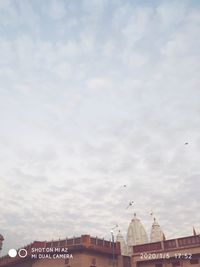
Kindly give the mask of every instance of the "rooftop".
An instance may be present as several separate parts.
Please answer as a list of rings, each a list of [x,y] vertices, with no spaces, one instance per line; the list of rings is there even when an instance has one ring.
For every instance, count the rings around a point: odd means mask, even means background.
[[[21,257],[17,256],[14,258],[9,257],[9,255],[4,256],[0,258],[0,266],[11,266],[16,263],[24,261],[31,260],[31,254],[32,248],[57,248],[61,247],[63,248],[65,247],[69,249],[69,253],[77,252],[80,251],[85,250],[96,251],[96,252],[105,254],[112,255],[113,251],[113,243],[114,245],[114,251],[115,255],[121,254],[120,253],[120,245],[117,241],[117,243],[109,241],[95,237],[91,237],[90,235],[82,235],[79,237],[67,238],[62,240],[52,241],[35,241],[32,243],[22,248],[27,250],[27,256],[24,258],[19,258]],[[46,254],[46,252],[43,253]],[[18,251],[20,250],[19,248]]]

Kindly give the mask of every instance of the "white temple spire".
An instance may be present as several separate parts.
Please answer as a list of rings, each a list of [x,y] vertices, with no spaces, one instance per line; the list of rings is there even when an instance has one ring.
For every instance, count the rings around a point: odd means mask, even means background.
[[[140,244],[143,244],[148,243],[148,237],[144,227],[141,222],[136,216],[136,213],[134,213],[134,217],[131,221],[128,228],[127,235],[127,243],[130,255],[132,252],[132,246]]]
[[[120,244],[121,254],[125,256],[127,255],[127,246],[125,242],[124,238],[119,229],[117,236],[116,237],[116,241],[119,242],[120,242]]]
[[[155,216],[154,219],[154,221],[152,225],[150,237],[150,241],[151,243],[155,242],[162,241],[165,239],[165,236],[160,226],[156,220]]]

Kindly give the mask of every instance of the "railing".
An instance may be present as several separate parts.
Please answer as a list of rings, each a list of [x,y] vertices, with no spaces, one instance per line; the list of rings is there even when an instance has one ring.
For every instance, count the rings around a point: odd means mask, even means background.
[[[164,246],[164,249],[171,249],[176,248],[176,239],[172,239],[174,240],[168,240],[163,242]]]
[[[162,242],[150,243],[146,244],[138,245],[133,246],[133,253],[147,252],[152,251],[170,250],[186,247],[200,247],[200,235],[195,235],[197,236],[192,236],[175,239],[163,241]]]
[[[194,236],[181,238],[178,239],[178,245],[179,247],[183,247],[190,246],[198,244],[200,245],[200,236],[196,235],[198,236]]]
[[[157,242],[155,243],[150,243],[146,244],[138,245],[133,246],[133,252],[135,253],[142,252],[153,251],[157,251],[162,250],[162,247],[161,242]]]

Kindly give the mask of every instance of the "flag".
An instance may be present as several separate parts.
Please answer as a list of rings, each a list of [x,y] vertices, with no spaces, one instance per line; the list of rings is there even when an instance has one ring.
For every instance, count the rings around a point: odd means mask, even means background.
[[[163,238],[162,238],[164,242],[166,239],[166,238],[163,232]]]

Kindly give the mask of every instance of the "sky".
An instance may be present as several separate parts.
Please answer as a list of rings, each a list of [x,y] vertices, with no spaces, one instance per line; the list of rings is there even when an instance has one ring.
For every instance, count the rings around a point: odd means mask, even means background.
[[[199,1],[188,0],[174,1],[108,0],[20,0],[0,0],[0,192],[0,232],[5,238],[2,254],[7,253],[8,249],[21,247],[35,240],[49,240],[88,234],[102,238],[110,239],[110,230],[117,223],[125,239],[128,226],[135,211],[141,220],[149,235],[153,219],[149,214],[153,212],[167,239],[192,235],[192,227],[200,232],[200,86],[200,6]],[[133,207],[125,209],[130,201],[134,201]]]

